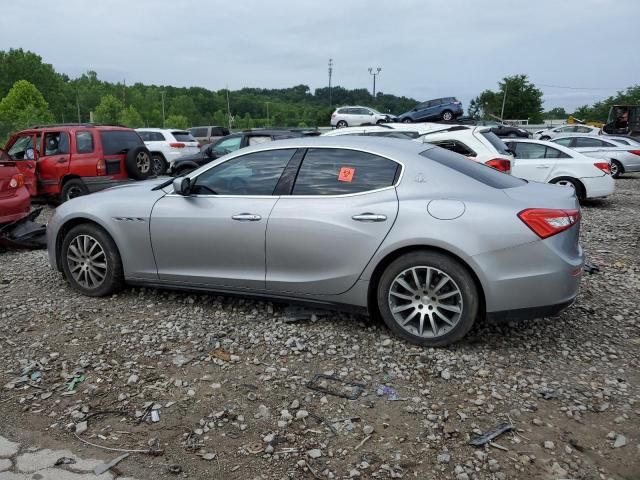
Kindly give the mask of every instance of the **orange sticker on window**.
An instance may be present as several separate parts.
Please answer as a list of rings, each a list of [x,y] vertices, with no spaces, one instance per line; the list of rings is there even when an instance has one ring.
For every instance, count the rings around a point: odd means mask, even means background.
[[[355,168],[349,167],[341,167],[341,168],[339,172],[338,180],[342,182],[352,182],[355,172]]]

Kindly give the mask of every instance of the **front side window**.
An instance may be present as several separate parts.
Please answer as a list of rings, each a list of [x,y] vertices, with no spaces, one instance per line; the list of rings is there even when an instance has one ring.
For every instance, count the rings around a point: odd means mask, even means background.
[[[396,162],[369,153],[353,150],[312,148],[307,151],[299,171],[293,190],[292,195],[338,195],[364,192],[392,186],[400,167]]]
[[[591,133],[592,131],[593,130],[589,127],[582,126],[578,126],[575,131],[579,133]]]
[[[214,167],[204,172],[195,179],[191,193],[205,195],[222,195],[259,196],[272,195],[284,169],[297,149],[283,149],[281,150],[271,150],[252,153],[235,158]]]
[[[224,155],[230,153],[239,149],[241,144],[242,136],[235,136],[237,137],[226,138],[220,141],[214,145],[213,149],[214,153],[220,155]]]
[[[45,151],[44,156],[63,154],[68,154],[70,150],[69,147],[69,135],[65,132],[47,132],[44,137],[44,147]]]
[[[553,140],[553,142],[566,147],[569,147],[573,139],[571,138],[560,138],[562,139]]]
[[[90,153],[94,151],[94,147],[93,136],[91,132],[81,131],[83,132],[76,132],[76,150],[78,154],[86,153]]]
[[[558,132],[575,132],[577,127],[573,126],[565,126],[567,127],[562,127],[556,130]]]

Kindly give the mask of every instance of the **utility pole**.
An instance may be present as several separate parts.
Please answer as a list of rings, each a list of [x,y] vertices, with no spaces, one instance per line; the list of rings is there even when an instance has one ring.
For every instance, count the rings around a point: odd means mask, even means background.
[[[269,108],[269,104],[274,103],[272,102],[264,101],[266,102],[262,102],[266,105],[267,121],[267,125],[265,126],[270,126],[270,119]]]
[[[79,101],[79,93],[77,88],[76,93],[76,101],[77,107],[78,123],[82,123],[81,120],[80,108]]]
[[[329,60],[328,66],[329,86],[329,101],[331,107],[332,105],[332,79],[333,65],[333,61],[331,57]]]
[[[229,128],[231,131],[232,125],[232,120],[230,110],[229,90],[227,84],[226,89],[226,96],[227,104],[228,118]]]
[[[372,74],[373,78],[373,97],[375,101],[376,91],[376,76],[380,74],[382,68],[378,67],[377,67],[374,72],[374,68],[369,68],[368,70],[371,76]]]
[[[500,119],[501,123],[504,123],[503,118],[504,120],[504,110],[506,101],[507,91],[507,84],[505,81],[505,87],[502,105]]]
[[[161,94],[162,106],[162,125],[164,129],[165,127],[165,91],[161,91],[160,94]]]
[[[123,90],[122,94],[123,98],[123,108],[126,107],[126,79],[123,79]]]

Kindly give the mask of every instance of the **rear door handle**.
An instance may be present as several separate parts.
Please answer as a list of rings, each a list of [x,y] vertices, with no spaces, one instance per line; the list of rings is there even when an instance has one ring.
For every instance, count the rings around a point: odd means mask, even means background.
[[[362,214],[354,215],[353,214],[352,219],[356,221],[367,222],[382,222],[386,220],[387,219],[386,215],[369,213],[364,213]]]
[[[259,215],[247,213],[243,213],[243,214],[234,215],[233,214],[232,219],[238,221],[257,221],[261,220],[261,216]]]

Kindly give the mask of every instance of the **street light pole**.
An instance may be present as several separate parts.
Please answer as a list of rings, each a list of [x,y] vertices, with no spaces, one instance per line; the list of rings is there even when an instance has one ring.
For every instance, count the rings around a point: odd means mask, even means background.
[[[333,61],[331,57],[329,60],[328,68],[329,82],[329,101],[331,107],[332,105],[332,93],[331,89],[332,87],[332,81]]]
[[[504,110],[506,101],[507,91],[507,84],[505,81],[505,88],[502,105],[500,119],[502,124],[503,122],[504,124],[503,118],[504,120]]]
[[[162,109],[162,125],[164,129],[165,127],[165,92],[163,91],[161,91]]]
[[[376,89],[376,76],[380,74],[382,68],[378,67],[377,67],[374,72],[374,68],[369,68],[368,70],[371,76],[372,74],[373,78],[373,95],[372,95],[375,101]]]
[[[270,102],[266,101],[262,103],[265,103],[266,107],[267,117],[267,125],[265,126],[270,126],[270,119],[269,108],[269,104],[273,103],[274,102]]]

